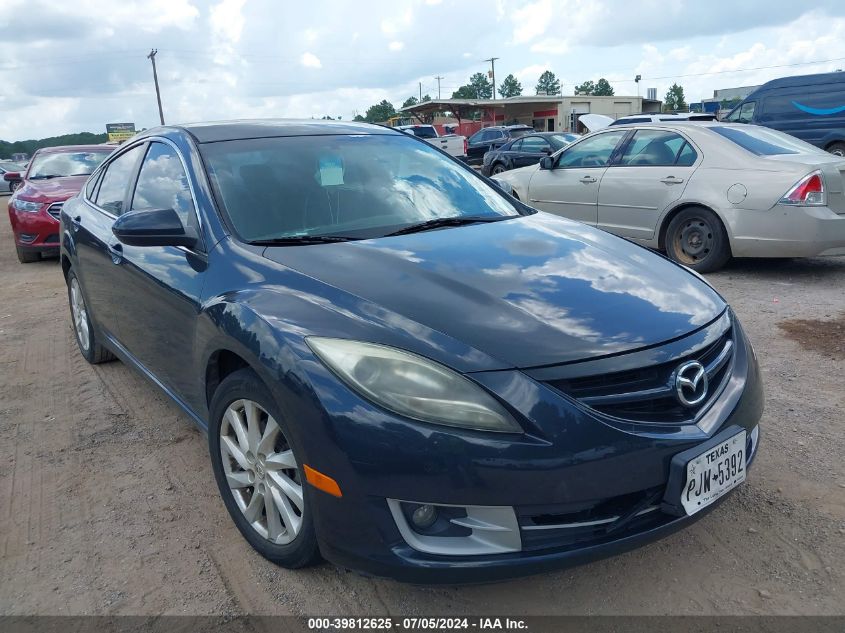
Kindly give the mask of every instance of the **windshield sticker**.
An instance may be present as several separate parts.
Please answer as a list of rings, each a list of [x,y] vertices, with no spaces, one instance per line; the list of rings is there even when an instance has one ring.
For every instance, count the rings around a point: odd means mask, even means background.
[[[344,184],[343,164],[342,159],[338,156],[327,156],[319,158],[319,173],[321,186],[335,186]]]

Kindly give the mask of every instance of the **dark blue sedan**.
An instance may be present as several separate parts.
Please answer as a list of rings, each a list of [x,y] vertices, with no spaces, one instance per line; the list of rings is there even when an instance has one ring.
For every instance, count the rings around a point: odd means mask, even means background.
[[[627,550],[691,523],[743,482],[757,449],[763,400],[757,362],[739,323],[722,298],[702,278],[648,250],[593,228],[528,208],[461,164],[417,138],[381,127],[345,123],[266,121],[155,128],[135,137],[110,156],[62,211],[61,258],[79,350],[93,364],[117,357],[153,381],[208,433],[211,461],[222,499],[242,535],[263,557],[293,569],[325,558],[339,565],[414,582],[483,582],[560,567]]]

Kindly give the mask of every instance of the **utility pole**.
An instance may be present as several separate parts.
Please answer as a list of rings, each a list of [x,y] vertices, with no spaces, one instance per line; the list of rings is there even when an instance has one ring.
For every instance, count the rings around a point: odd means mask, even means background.
[[[153,74],[159,113],[160,117],[160,121],[161,125],[165,125],[161,101],[159,85],[158,81],[156,68],[155,57],[157,53],[157,49],[151,49],[151,51],[147,57],[152,63]]]
[[[421,104],[422,100],[422,86],[421,82],[418,82],[419,88],[419,101]]]
[[[495,61],[500,58],[492,57],[483,61],[489,61],[491,64],[492,91],[492,97],[494,101],[496,98],[495,72]]]
[[[444,80],[444,77],[440,76],[436,76],[435,79],[437,80],[438,88],[438,100],[442,99],[441,98],[441,92],[440,83],[443,78]]]

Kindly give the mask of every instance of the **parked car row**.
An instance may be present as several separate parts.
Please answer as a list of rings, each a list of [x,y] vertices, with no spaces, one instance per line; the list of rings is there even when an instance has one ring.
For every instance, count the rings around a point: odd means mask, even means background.
[[[845,254],[845,160],[781,132],[759,126],[713,122],[663,123],[612,126],[584,137],[534,165],[493,176],[517,198],[538,209],[580,221],[656,249],[665,250],[671,259],[703,273],[720,268],[731,257],[801,257]]]
[[[540,159],[561,149],[579,138],[580,134],[568,133],[531,133],[509,141],[502,145],[494,148],[484,154],[481,171],[486,176],[498,174],[508,170],[531,165],[538,163]]]
[[[13,192],[20,184],[22,180],[21,172],[25,170],[25,165],[11,161],[0,161],[0,192]]]

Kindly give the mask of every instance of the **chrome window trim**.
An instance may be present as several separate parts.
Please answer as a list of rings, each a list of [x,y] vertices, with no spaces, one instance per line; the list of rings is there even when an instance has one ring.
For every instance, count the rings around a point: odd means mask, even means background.
[[[102,164],[89,176],[89,180],[98,176],[98,172],[105,169],[118,158],[134,148],[146,143],[159,142],[169,146],[178,156],[187,180],[194,210],[194,215],[197,221],[198,235],[204,247],[200,250],[192,249],[182,246],[174,247],[180,250],[196,255],[205,256],[206,252],[203,224],[199,213],[196,194],[192,180],[189,176],[188,166],[182,153],[174,142],[163,136],[146,136],[128,145]],[[91,207],[114,221],[119,217],[107,211],[87,197],[87,180],[81,191],[81,198]],[[150,147],[148,147],[138,171],[139,176]],[[137,178],[136,178],[130,200],[134,199],[135,187],[137,187]]]

